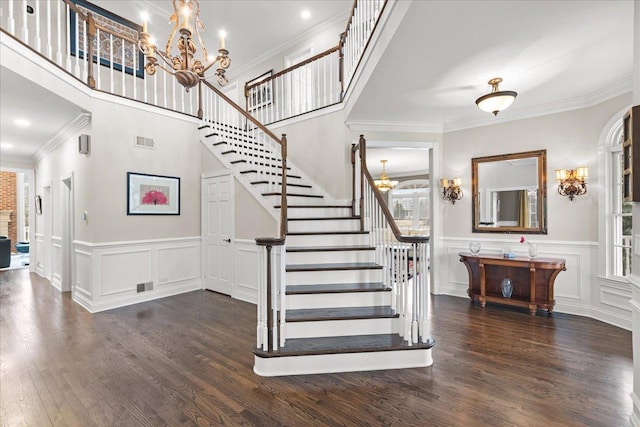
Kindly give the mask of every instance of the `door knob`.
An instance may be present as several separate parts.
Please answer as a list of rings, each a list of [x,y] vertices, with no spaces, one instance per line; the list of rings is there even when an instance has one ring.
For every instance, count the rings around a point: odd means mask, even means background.
[[[224,242],[230,243],[231,241],[230,237],[229,239],[223,239]]]

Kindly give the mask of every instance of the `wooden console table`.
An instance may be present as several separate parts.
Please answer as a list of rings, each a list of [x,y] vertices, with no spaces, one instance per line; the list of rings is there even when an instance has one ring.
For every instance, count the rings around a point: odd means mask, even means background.
[[[485,307],[487,301],[496,303],[529,308],[531,315],[535,315],[538,309],[546,309],[550,314],[555,303],[554,296],[554,282],[557,275],[562,271],[566,270],[564,259],[536,257],[537,258],[519,257],[512,259],[507,259],[497,255],[474,255],[470,253],[459,253],[460,261],[464,263],[469,273],[469,281],[468,294],[472,302],[479,301],[481,307]],[[509,299],[502,296],[501,283],[504,278],[510,278],[513,285],[512,295]]]

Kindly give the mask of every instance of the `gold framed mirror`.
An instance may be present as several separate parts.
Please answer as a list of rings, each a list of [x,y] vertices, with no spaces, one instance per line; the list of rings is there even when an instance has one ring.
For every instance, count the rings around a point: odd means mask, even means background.
[[[472,216],[473,232],[543,234],[547,234],[547,193],[546,150],[533,151],[500,155],[472,158]]]

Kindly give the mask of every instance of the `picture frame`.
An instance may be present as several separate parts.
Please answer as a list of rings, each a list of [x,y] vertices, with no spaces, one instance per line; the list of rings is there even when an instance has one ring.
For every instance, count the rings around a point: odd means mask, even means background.
[[[266,84],[262,85],[250,90],[249,87],[260,83],[267,79],[273,75],[273,69],[272,69],[253,79],[245,83],[245,90],[247,106],[247,111],[251,112],[268,106],[273,103],[273,81],[271,80]]]
[[[180,177],[175,177],[131,172],[127,172],[127,215],[180,215]]]
[[[36,214],[41,215],[42,213],[42,199],[40,195],[36,195],[35,198],[35,208]]]
[[[111,52],[111,43],[109,34],[101,31],[99,39],[94,44],[93,49],[94,55],[92,59],[94,63],[98,63],[103,66],[111,68],[111,58],[113,57],[113,69],[117,71],[122,71],[123,64],[121,64],[124,50],[124,69],[125,73],[133,75],[135,65],[135,75],[140,78],[144,78],[144,54],[138,50],[137,44],[124,43],[120,38],[113,38],[113,56]],[[138,40],[139,34],[142,30],[142,26],[117,15],[91,3],[85,0],[70,0],[84,12],[91,12],[97,24],[110,29],[131,39]],[[70,54],[74,56],[78,55],[82,60],[86,57],[83,49],[85,42],[84,26],[79,24],[76,35],[76,20],[81,24],[76,13],[69,7],[69,26]]]

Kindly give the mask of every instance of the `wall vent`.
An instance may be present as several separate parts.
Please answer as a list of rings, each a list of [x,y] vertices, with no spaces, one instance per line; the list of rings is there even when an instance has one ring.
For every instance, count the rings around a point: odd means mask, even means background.
[[[151,282],[145,282],[139,283],[136,285],[137,293],[145,292],[148,291],[153,290],[153,281],[149,281]]]
[[[144,138],[146,137],[136,136],[135,146],[140,148],[155,149],[155,144],[153,139],[151,138]]]
[[[149,291],[153,290],[153,282],[151,281],[149,282],[144,283],[145,287],[144,291]]]
[[[139,283],[135,286],[137,286],[137,293],[140,293],[145,291],[145,283]]]

